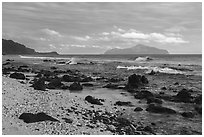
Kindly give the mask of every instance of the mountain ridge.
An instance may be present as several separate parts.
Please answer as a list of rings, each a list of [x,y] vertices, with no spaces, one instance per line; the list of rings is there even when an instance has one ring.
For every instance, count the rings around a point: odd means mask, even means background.
[[[48,55],[59,55],[58,53],[54,51],[52,52],[36,52],[35,49],[29,48],[24,45],[19,43],[12,40],[10,40],[2,39],[2,54],[5,55],[17,55],[32,54]]]
[[[141,44],[136,44],[138,45],[128,48],[121,49],[117,48],[116,48],[108,50],[105,52],[103,53],[106,54],[168,54],[170,53],[166,50],[153,47],[148,46]]]

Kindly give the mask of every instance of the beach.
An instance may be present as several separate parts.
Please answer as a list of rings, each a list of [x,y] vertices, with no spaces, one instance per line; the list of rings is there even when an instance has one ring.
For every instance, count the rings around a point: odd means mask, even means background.
[[[188,61],[186,57],[181,58],[180,64],[179,59],[175,59],[177,62],[166,57],[143,56],[139,58],[126,57],[118,59],[118,57],[100,57],[86,56],[49,57],[35,57],[27,55],[25,56],[3,56],[2,97],[2,131],[3,135],[12,135],[10,134],[20,135],[24,134],[33,135],[37,134],[44,135],[80,135],[84,134],[89,135],[120,135],[124,134],[129,135],[202,135],[202,77],[201,72],[202,65],[200,56],[190,56],[192,60]],[[162,58],[167,59],[162,62]],[[198,61],[193,61],[195,57]]]

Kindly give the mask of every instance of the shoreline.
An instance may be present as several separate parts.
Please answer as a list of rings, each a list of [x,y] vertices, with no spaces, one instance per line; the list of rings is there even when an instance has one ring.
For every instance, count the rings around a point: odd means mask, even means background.
[[[93,64],[85,65],[84,64],[70,65],[68,70],[62,66],[56,66],[56,68],[49,64],[39,64],[33,65],[23,61],[5,61],[9,63],[3,65],[3,72],[5,73],[2,77],[3,86],[2,101],[2,117],[3,121],[2,126],[2,133],[5,134],[63,134],[76,134],[74,135],[87,134],[95,135],[102,134],[108,135],[115,134],[128,134],[149,135],[156,134],[160,135],[171,134],[202,134],[202,116],[195,111],[193,107],[200,106],[194,103],[197,97],[202,94],[202,79],[198,76],[172,75],[158,73],[151,75],[145,74],[141,71],[131,70],[116,70],[115,64],[110,63],[97,65]],[[58,76],[54,79],[59,79],[64,86],[56,87],[51,87],[55,89],[35,90],[31,85],[36,82],[33,80],[43,78],[45,74],[51,75],[45,79],[47,87],[53,80],[53,76]],[[43,112],[59,122],[46,121],[27,123],[18,118],[24,113],[28,113],[37,114]],[[128,85],[129,77],[134,74],[143,75],[149,82],[139,88],[128,90],[123,88]],[[74,78],[81,78],[80,82],[83,87],[82,91],[72,91],[69,89],[73,82],[63,82],[63,75],[69,75]],[[176,97],[184,88],[191,94],[190,102],[183,102]],[[160,109],[164,109],[170,111],[164,113],[161,110],[156,113],[150,109],[152,105],[147,102],[152,101]],[[101,102],[102,105],[92,104],[86,100],[86,96],[90,96]],[[24,80],[9,78],[14,73],[21,73],[26,76]],[[151,93],[152,98],[140,98],[144,90]],[[14,72],[10,71],[5,71],[8,66],[13,67]],[[125,121],[129,124],[124,127],[119,124]],[[92,76],[98,77],[93,80],[87,77]],[[105,117],[111,119],[107,124]],[[87,82],[82,82],[84,78]],[[175,115],[169,112],[175,112]],[[61,89],[62,87],[67,89]],[[175,128],[169,128],[173,126]]]

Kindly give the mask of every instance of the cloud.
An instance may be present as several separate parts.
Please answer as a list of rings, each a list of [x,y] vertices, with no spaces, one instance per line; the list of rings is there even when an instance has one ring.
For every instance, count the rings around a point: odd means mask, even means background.
[[[91,37],[87,35],[88,36],[82,37],[76,36],[72,36],[70,37],[76,40],[85,41],[87,41],[91,39]]]
[[[164,30],[168,32],[178,33],[184,31],[186,31],[188,29],[182,26],[175,26],[167,29]]]
[[[131,29],[127,30],[121,29],[115,26],[113,27],[117,29],[117,31],[105,32],[102,33],[103,36],[106,36],[109,41],[116,39],[122,41],[127,42],[129,41],[137,43],[138,42],[143,42],[148,43],[152,41],[153,42],[155,42],[165,44],[171,43],[178,44],[185,43],[189,43],[189,41],[183,40],[183,36],[182,35],[178,33],[174,33],[170,32],[162,34],[163,33],[155,33],[157,32],[149,33],[144,33],[140,31],[134,30],[136,29]],[[104,37],[101,37],[97,39],[100,40],[105,40]]]
[[[52,36],[63,37],[60,33],[54,30],[53,30],[46,28],[47,29],[42,29],[42,33],[43,32],[48,35]]]

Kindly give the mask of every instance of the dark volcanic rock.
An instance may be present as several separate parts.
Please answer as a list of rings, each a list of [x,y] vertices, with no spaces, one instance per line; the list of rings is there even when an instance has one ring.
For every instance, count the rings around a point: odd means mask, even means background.
[[[117,89],[118,89],[118,86],[120,85],[116,84],[109,83],[106,85],[102,87],[104,88]]]
[[[90,77],[86,77],[82,79],[81,82],[90,82],[94,80]]]
[[[118,101],[113,105],[124,106],[133,106],[131,102],[127,101],[129,102]]]
[[[82,86],[91,87],[95,86],[91,83],[83,83]]]
[[[69,90],[82,90],[83,88],[83,86],[78,82],[74,82],[74,83],[70,85]]]
[[[182,102],[190,102],[192,97],[191,96],[190,92],[186,89],[182,89],[181,92],[180,90],[176,96],[177,99]]]
[[[31,123],[44,121],[48,121],[59,122],[58,120],[42,112],[36,114],[28,113],[24,113],[20,115],[19,119],[21,119],[26,123]]]
[[[133,88],[139,88],[137,87],[141,86],[145,84],[148,84],[148,79],[144,76],[134,74],[128,77],[128,82],[127,87],[128,89]]]
[[[89,95],[85,97],[85,100],[92,104],[100,105],[104,105],[101,103],[101,100],[93,97]]]
[[[144,110],[140,107],[137,107],[133,110],[136,111],[142,111]]]
[[[151,98],[147,98],[147,104],[153,103],[162,104],[163,103],[161,99],[153,97],[149,97]]]
[[[134,95],[135,98],[138,99],[146,99],[154,96],[151,92],[146,90],[143,90],[139,92]]]
[[[146,110],[146,111],[156,113],[161,113],[172,114],[176,114],[176,111],[172,109],[164,107],[160,105],[153,104],[149,104]]]
[[[202,115],[202,105],[197,105],[196,104],[195,109],[198,113]]]
[[[167,88],[166,87],[162,87],[161,90],[167,90]]]
[[[79,77],[69,75],[65,75],[62,77],[63,81],[68,82],[80,82],[81,80],[81,78]]]
[[[63,118],[61,119],[65,120],[66,123],[72,123],[74,121],[72,119],[68,118]]]
[[[62,84],[60,79],[53,79],[55,80],[51,80],[49,84],[47,86],[48,89],[59,89],[63,86],[63,82]]]
[[[202,95],[200,95],[196,97],[195,96],[194,103],[198,104],[202,104]]]
[[[40,79],[35,79],[33,84],[32,87],[36,90],[41,90],[45,91],[46,88],[45,81],[43,78],[38,78]]]
[[[24,80],[26,78],[24,74],[22,73],[12,73],[11,75],[10,73],[10,78],[20,79]]]
[[[183,115],[181,116],[188,118],[193,118],[194,116],[193,112],[184,112],[180,114]]]

